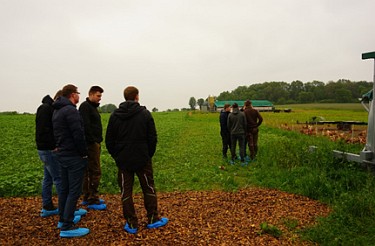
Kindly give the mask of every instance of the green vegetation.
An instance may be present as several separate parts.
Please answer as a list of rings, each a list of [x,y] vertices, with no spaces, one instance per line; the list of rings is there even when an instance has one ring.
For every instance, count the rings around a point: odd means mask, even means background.
[[[356,163],[350,163],[332,158],[333,149],[354,153],[358,153],[364,146],[331,141],[324,137],[312,137],[293,131],[286,131],[278,128],[278,124],[292,124],[298,121],[308,120],[312,116],[323,116],[328,120],[354,120],[367,121],[367,114],[364,110],[348,109],[341,105],[334,109],[293,108],[292,113],[263,113],[264,123],[260,129],[258,160],[246,167],[228,165],[221,157],[221,140],[217,113],[183,112],[159,112],[154,114],[159,141],[154,161],[155,182],[159,192],[194,190],[218,190],[235,191],[243,188],[257,186],[277,189],[306,196],[320,201],[330,206],[333,211],[327,218],[320,218],[316,226],[299,232],[304,238],[324,245],[371,245],[375,240],[375,180],[373,175],[364,170]],[[41,195],[42,165],[36,152],[34,137],[35,115],[0,115],[0,129],[2,133],[2,140],[0,144],[0,197]],[[116,165],[102,144],[102,177],[100,191],[104,193],[118,193]],[[275,236],[283,235],[281,229],[265,223],[261,233],[269,233]],[[286,227],[293,231],[298,225],[298,221],[283,221]],[[102,114],[103,127],[107,125],[109,114]],[[308,148],[313,145],[318,147],[311,153]],[[139,183],[135,188],[135,192],[140,192]]]
[[[268,222],[264,222],[260,224],[260,228],[261,230],[259,234],[263,234],[266,233],[271,235],[277,238],[281,236],[282,235],[282,231],[280,229],[273,225],[266,223]]]
[[[373,83],[364,81],[353,81],[341,79],[336,82],[330,81],[326,83],[319,81],[315,81],[303,83],[302,81],[294,81],[290,83],[284,82],[266,82],[258,84],[252,84],[248,86],[240,86],[230,92],[222,92],[216,99],[222,101],[229,100],[244,100],[248,99],[257,100],[262,100],[266,99],[277,105],[282,104],[311,103],[356,103],[361,96],[373,88]]]

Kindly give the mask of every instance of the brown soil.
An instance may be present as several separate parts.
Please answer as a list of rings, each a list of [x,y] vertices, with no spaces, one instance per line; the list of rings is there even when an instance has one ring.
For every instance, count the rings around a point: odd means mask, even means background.
[[[59,231],[56,227],[58,220],[58,215],[45,218],[40,217],[41,197],[17,198],[0,198],[0,245],[313,245],[313,243],[299,240],[296,231],[314,225],[319,216],[327,216],[330,210],[327,206],[305,197],[269,189],[249,188],[234,193],[218,191],[208,191],[200,192],[194,191],[184,192],[158,193],[159,208],[162,216],[170,219],[169,223],[164,227],[156,229],[147,229],[145,212],[141,195],[135,195],[136,210],[140,219],[140,227],[137,235],[131,235],[122,230],[125,222],[122,216],[121,200],[119,195],[103,195],[107,205],[107,211],[97,211],[89,210],[88,214],[77,224],[81,227],[88,227],[91,233],[84,237],[71,239],[59,238]],[[284,233],[278,238],[268,233],[261,233],[260,224],[264,222],[274,225]],[[290,226],[294,220],[298,222],[296,227]]]

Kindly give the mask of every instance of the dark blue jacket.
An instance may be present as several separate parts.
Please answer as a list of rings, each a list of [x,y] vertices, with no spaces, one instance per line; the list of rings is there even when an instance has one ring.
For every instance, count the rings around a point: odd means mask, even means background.
[[[57,99],[53,104],[55,110],[53,114],[52,120],[57,149],[57,154],[63,156],[79,156],[83,157],[88,155],[84,133],[83,122],[80,114],[75,105],[67,98],[62,96]]]
[[[221,133],[225,133],[229,134],[229,131],[227,126],[227,122],[228,116],[230,113],[231,112],[226,112],[225,110],[221,110],[219,119],[220,123],[220,129]]]
[[[150,162],[156,150],[157,140],[157,135],[154,120],[151,114],[144,106],[140,106],[138,102],[132,101],[127,101],[120,104],[119,108],[114,111],[110,117],[107,128],[106,137],[105,139],[107,150],[115,160],[117,165],[121,169],[135,171],[139,170],[149,162]]]

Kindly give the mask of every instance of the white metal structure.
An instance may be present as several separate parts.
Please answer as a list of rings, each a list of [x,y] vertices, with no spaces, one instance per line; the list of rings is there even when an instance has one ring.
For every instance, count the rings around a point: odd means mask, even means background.
[[[374,67],[373,88],[372,93],[369,94],[372,95],[368,97],[368,100],[362,100],[362,104],[368,112],[368,117],[367,132],[366,143],[364,149],[359,154],[348,153],[340,151],[334,150],[334,155],[339,158],[344,158],[349,161],[353,161],[361,163],[365,166],[371,169],[375,170],[375,111],[374,113],[375,107],[375,101],[372,96],[375,91],[375,60],[374,61]],[[371,52],[362,54],[362,59],[375,59],[375,54],[375,52]]]

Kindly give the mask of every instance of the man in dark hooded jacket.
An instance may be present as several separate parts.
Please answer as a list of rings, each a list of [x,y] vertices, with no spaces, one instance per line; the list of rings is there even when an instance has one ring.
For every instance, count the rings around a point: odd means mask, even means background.
[[[132,193],[135,173],[138,177],[144,196],[144,204],[147,212],[148,222],[147,228],[157,228],[166,225],[169,219],[159,217],[157,206],[157,200],[153,177],[152,158],[156,150],[157,136],[154,120],[150,112],[144,106],[140,106],[139,102],[139,92],[137,88],[130,86],[124,89],[124,97],[126,101],[120,104],[119,108],[114,111],[110,117],[107,128],[105,141],[108,151],[115,161],[118,168],[118,181],[121,191],[123,211],[123,215],[126,220],[124,230],[132,234],[137,233],[139,224],[137,216],[135,211]]]
[[[35,137],[38,153],[41,160],[44,164],[44,175],[42,185],[42,199],[43,207],[41,212],[41,216],[45,217],[53,215],[57,215],[59,213],[58,209],[54,205],[52,199],[52,192],[53,184],[55,185],[57,193],[61,192],[60,191],[60,185],[61,181],[60,176],[60,169],[55,151],[56,147],[54,138],[52,121],[52,117],[54,109],[52,104],[57,97],[61,95],[61,90],[59,90],[53,99],[47,94],[42,100],[42,104],[38,108],[36,113],[35,126]]]
[[[227,159],[227,154],[228,148],[230,151],[231,142],[230,137],[230,133],[228,129],[227,122],[228,116],[230,113],[230,109],[231,109],[229,104],[225,104],[223,110],[221,110],[219,119],[220,123],[220,132],[222,140],[222,155],[224,159]]]
[[[245,161],[244,156],[245,158],[244,150],[246,130],[247,125],[246,118],[243,112],[240,111],[237,103],[232,104],[232,113],[229,114],[228,119],[227,125],[229,130],[231,134],[231,154],[232,158],[230,162],[230,164],[234,164],[234,162],[236,158],[236,144],[238,140],[239,145],[239,149],[241,162],[242,166],[247,164]]]

